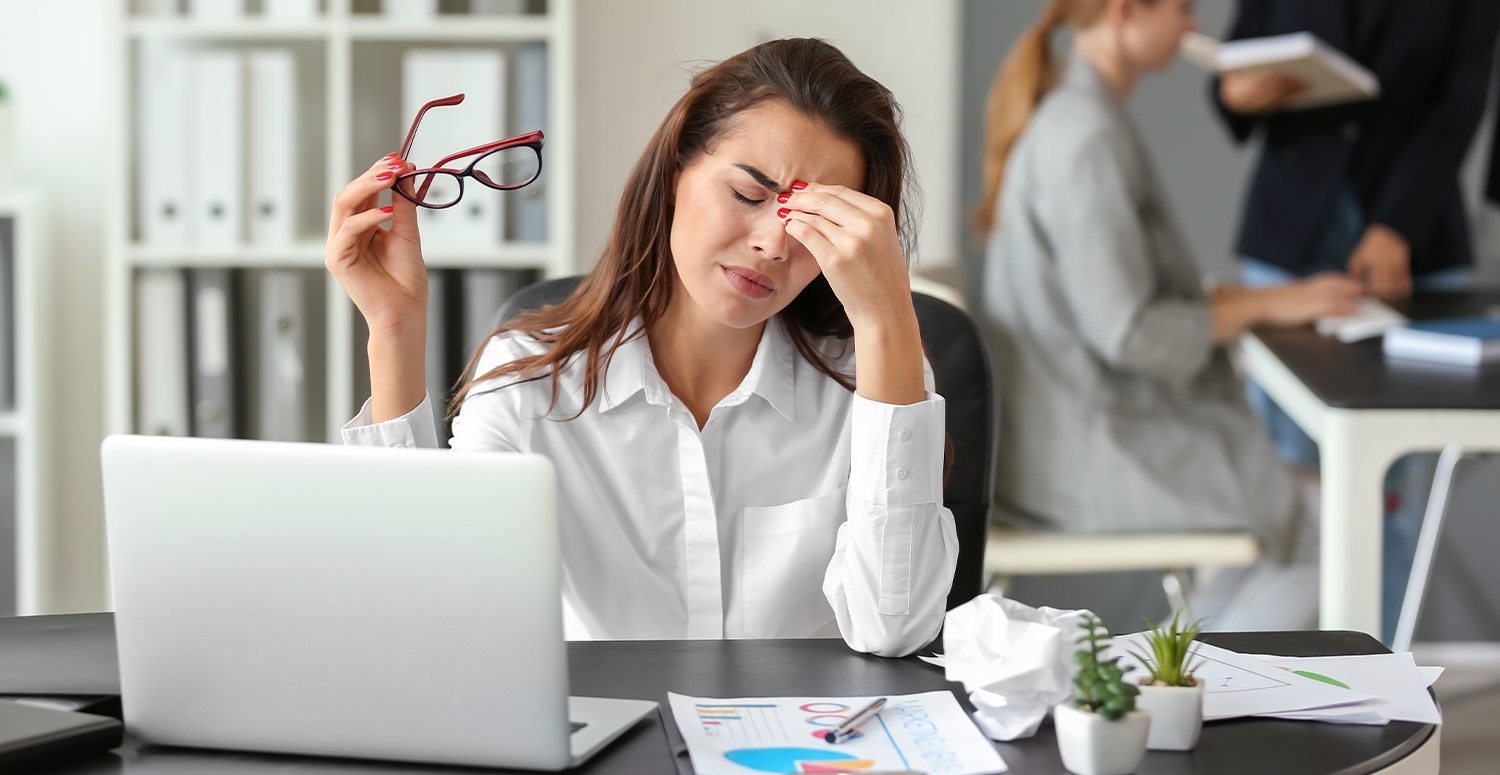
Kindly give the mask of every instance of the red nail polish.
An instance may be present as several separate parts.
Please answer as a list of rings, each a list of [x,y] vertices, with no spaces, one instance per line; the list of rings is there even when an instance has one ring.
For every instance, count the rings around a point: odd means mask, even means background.
[[[381,212],[389,214],[393,211],[393,206],[385,206],[380,208]]]
[[[780,208],[777,213],[779,218],[786,219],[791,211],[785,208]]]
[[[384,159],[390,159],[394,158],[399,154],[395,153],[389,153],[382,157]]]
[[[788,226],[792,223],[792,219],[789,218],[785,220],[784,225],[784,226]]]
[[[394,170],[398,170],[405,166],[401,163],[392,163],[386,165],[387,169]]]
[[[782,203],[783,204],[787,203],[790,197],[791,193],[780,193],[777,198],[778,203]]]
[[[381,180],[386,180],[392,178],[392,173],[388,172],[377,174],[374,179]]]
[[[797,181],[792,184],[791,187],[794,191],[800,191],[805,189],[809,185],[805,182]]]

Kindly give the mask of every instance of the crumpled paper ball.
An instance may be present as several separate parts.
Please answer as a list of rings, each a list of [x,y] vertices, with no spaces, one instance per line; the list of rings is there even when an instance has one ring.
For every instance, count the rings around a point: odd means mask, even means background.
[[[1033,736],[1052,706],[1068,699],[1072,694],[1073,656],[1087,610],[1060,610],[1047,607],[1034,608],[997,595],[981,595],[947,613],[943,637],[947,680],[963,683],[976,710],[976,720],[991,739],[1006,741]]]

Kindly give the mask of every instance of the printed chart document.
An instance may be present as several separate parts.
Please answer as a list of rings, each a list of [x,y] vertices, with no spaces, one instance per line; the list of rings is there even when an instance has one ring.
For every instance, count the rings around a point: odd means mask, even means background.
[[[884,710],[860,728],[862,735],[839,744],[826,743],[822,735],[877,698],[873,697],[801,697],[710,699],[669,693],[671,709],[688,748],[697,775],[760,775],[764,773],[855,773],[871,771],[910,770],[939,775],[980,775],[1005,771],[1009,768],[948,691],[936,691],[918,694],[889,696]]]
[[[1404,653],[1300,658],[1256,655],[1256,659],[1281,670],[1317,680],[1351,692],[1360,691],[1375,695],[1373,699],[1354,704],[1284,713],[1268,714],[1278,718],[1312,720],[1340,723],[1382,725],[1394,720],[1430,724],[1441,724],[1441,714],[1428,688],[1440,673],[1418,667],[1410,651]]]

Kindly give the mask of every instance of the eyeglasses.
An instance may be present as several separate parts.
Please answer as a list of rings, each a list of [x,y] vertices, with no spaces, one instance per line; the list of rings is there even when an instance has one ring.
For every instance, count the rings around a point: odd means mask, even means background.
[[[515,190],[534,182],[541,174],[543,138],[542,131],[533,131],[522,135],[482,145],[444,157],[431,168],[417,170],[400,176],[394,189],[399,194],[420,207],[441,209],[456,206],[463,194],[464,178],[471,177],[489,188],[500,190]],[[457,105],[463,102],[465,94],[459,94],[426,103],[417,113],[401,147],[400,159],[406,159],[423,116],[430,108]],[[447,167],[448,163],[474,157],[467,167],[460,169]]]

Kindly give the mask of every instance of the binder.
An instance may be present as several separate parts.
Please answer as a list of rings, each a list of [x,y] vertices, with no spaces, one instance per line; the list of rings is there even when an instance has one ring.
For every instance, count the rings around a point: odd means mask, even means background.
[[[427,331],[425,353],[425,380],[433,411],[440,447],[447,447],[447,437],[445,416],[448,393],[457,376],[459,367],[454,366],[450,357],[447,330],[449,326],[448,281],[450,270],[428,269],[428,282]]]
[[[263,14],[270,19],[292,21],[314,20],[319,16],[318,0],[263,0]]]
[[[175,16],[179,13],[178,0],[132,0],[132,9],[136,16],[157,17]]]
[[[504,301],[527,284],[526,280],[529,272],[522,270],[472,269],[463,271],[463,361],[465,365],[478,348],[486,342],[493,328],[491,324]]]
[[[471,13],[475,15],[519,15],[526,13],[526,5],[525,0],[471,0]]]
[[[138,181],[138,228],[141,242],[154,247],[179,247],[194,242],[189,211],[192,197],[188,163],[192,151],[189,113],[194,71],[192,54],[162,41],[146,40],[141,43],[137,72],[140,107],[137,124],[139,172]]]
[[[403,55],[402,132],[423,103],[435,98],[463,92],[467,97],[462,105],[437,109],[426,116],[407,158],[421,167],[431,166],[446,155],[500,139],[505,125],[505,61],[502,51],[491,49],[411,49]],[[488,249],[497,246],[503,233],[503,195],[470,179],[465,181],[465,194],[459,205],[441,210],[421,208],[418,217],[425,247]],[[471,159],[454,163],[456,167],[467,166]]]
[[[181,269],[149,269],[140,271],[136,281],[136,391],[137,431],[144,434],[183,436],[189,435],[188,341],[186,299],[186,279]]]
[[[242,243],[243,206],[244,94],[244,56],[237,50],[211,49],[195,52],[194,100],[191,162],[194,232],[198,245],[231,248]]]
[[[288,441],[307,441],[308,416],[307,363],[308,345],[304,272],[297,270],[265,270],[258,275],[258,376],[257,381],[258,427],[256,437],[263,440]]]
[[[28,772],[35,768],[48,767],[95,755],[119,746],[123,741],[124,727],[120,720],[103,716],[52,709],[8,700],[0,700],[0,772]]]
[[[9,411],[15,408],[14,378],[16,369],[15,358],[15,255],[15,219],[8,217],[0,217],[0,411]]]
[[[189,16],[196,19],[211,21],[219,21],[239,19],[245,15],[245,0],[187,0]]]
[[[189,271],[193,302],[192,308],[194,436],[217,438],[235,438],[238,431],[238,415],[235,395],[238,376],[234,367],[233,306],[232,270],[225,268],[197,268]]]
[[[296,67],[293,53],[287,49],[254,49],[247,52],[246,85],[248,100],[247,172],[249,197],[249,242],[260,245],[290,246],[295,240],[297,163],[296,142]]]
[[[438,0],[382,0],[382,7],[384,15],[391,18],[405,20],[429,20],[435,18],[438,13]]]
[[[547,45],[542,43],[530,43],[522,46],[516,57],[515,68],[516,92],[514,102],[514,117],[509,132],[512,136],[535,130],[547,131],[548,88]],[[524,242],[545,242],[547,238],[547,166],[544,159],[541,177],[525,188],[501,196],[511,211],[511,239]]]

